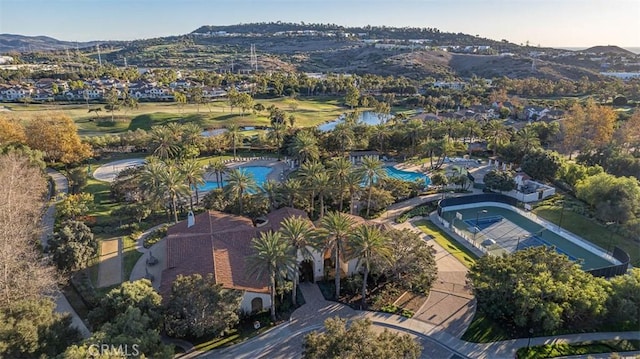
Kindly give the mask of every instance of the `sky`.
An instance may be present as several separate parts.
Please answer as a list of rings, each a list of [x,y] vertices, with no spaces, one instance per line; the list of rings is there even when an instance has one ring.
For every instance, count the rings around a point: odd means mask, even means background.
[[[460,32],[498,40],[505,39],[513,43],[547,47],[588,47],[598,45],[617,45],[623,47],[640,47],[640,0],[0,0],[0,33],[28,35],[43,35],[69,41],[112,40],[129,40],[186,34],[203,25],[229,25],[243,23],[284,21],[282,22],[329,23],[348,26],[383,25],[397,27],[434,27],[446,32]]]

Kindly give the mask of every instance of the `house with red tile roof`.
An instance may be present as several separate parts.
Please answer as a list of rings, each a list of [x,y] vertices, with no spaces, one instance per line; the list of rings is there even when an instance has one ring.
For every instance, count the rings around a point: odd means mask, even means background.
[[[251,241],[265,231],[278,231],[286,218],[299,217],[306,219],[313,226],[306,213],[298,209],[285,207],[273,211],[260,219],[255,226],[250,218],[214,211],[209,211],[196,215],[193,219],[177,223],[168,229],[166,240],[166,266],[161,275],[160,292],[164,298],[169,298],[172,284],[178,275],[200,274],[204,277],[212,273],[216,281],[224,288],[238,290],[244,292],[240,310],[246,313],[256,312],[271,307],[268,278],[259,278],[248,274],[248,259],[254,252]],[[313,281],[323,279],[325,268],[330,272],[334,269],[331,250],[319,250],[309,247],[312,258],[297,257],[302,281],[308,280]],[[356,259],[346,260],[342,258],[340,264],[342,275],[348,275],[356,272],[358,263]],[[358,216],[348,215],[357,224],[375,224]]]

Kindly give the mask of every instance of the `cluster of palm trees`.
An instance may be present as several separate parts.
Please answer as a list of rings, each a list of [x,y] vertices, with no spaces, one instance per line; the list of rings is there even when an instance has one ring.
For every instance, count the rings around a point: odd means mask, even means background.
[[[254,275],[258,278],[268,278],[271,298],[271,319],[276,320],[275,301],[276,286],[282,285],[284,281],[289,280],[293,281],[292,300],[296,304],[296,289],[299,282],[298,260],[312,260],[312,249],[322,253],[326,250],[332,250],[335,267],[335,296],[336,300],[340,298],[340,263],[345,260],[356,259],[363,271],[363,283],[361,291],[362,307],[366,302],[367,278],[374,262],[388,260],[392,251],[390,244],[390,239],[380,228],[367,224],[356,225],[352,216],[339,212],[329,212],[320,221],[318,228],[314,228],[309,220],[298,217],[291,217],[284,220],[281,224],[281,228],[276,232],[262,232],[259,237],[252,239],[254,254],[248,258],[248,275]]]
[[[275,208],[282,204],[291,207],[304,207],[310,214],[312,218],[322,218],[326,211],[326,199],[333,199],[334,208],[342,212],[347,201],[350,205],[349,213],[355,214],[358,200],[360,195],[366,192],[367,204],[366,216],[370,216],[370,211],[373,188],[388,176],[383,162],[372,156],[365,156],[359,165],[355,166],[347,157],[336,157],[331,159],[324,164],[316,160],[305,161],[292,176],[282,183],[271,181],[265,182],[262,187],[262,193],[268,199],[270,208]],[[318,209],[316,214],[316,199],[318,203]],[[228,186],[233,186],[230,182]]]

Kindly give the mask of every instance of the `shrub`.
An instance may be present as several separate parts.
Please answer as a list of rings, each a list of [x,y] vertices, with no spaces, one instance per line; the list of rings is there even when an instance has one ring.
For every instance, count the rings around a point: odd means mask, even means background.
[[[80,296],[82,300],[88,308],[92,308],[96,307],[99,301],[97,293],[88,275],[84,272],[79,272],[79,273],[71,277],[71,284],[76,290]]]
[[[437,202],[429,202],[423,205],[417,206],[406,212],[405,212],[396,218],[396,223],[403,223],[411,218],[419,216],[428,216],[432,212],[437,209]]]
[[[164,225],[148,235],[144,240],[143,244],[144,248],[149,248],[156,243],[166,236],[168,227],[167,225]]]
[[[414,312],[412,310],[406,309],[402,309],[400,315],[407,318],[412,318],[414,316]]]
[[[387,313],[395,314],[396,313],[399,311],[399,307],[396,306],[392,304],[387,304],[380,309],[380,311]]]

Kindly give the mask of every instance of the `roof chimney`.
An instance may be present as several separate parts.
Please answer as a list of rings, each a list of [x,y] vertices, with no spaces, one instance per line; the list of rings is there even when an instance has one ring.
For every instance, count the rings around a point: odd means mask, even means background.
[[[195,217],[192,211],[189,211],[187,219],[187,226],[188,228],[192,227],[195,223]]]

